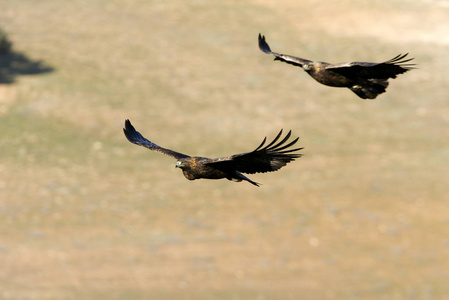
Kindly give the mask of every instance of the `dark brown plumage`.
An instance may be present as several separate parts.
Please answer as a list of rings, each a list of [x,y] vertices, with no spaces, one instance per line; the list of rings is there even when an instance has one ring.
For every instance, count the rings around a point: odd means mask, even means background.
[[[380,63],[358,62],[353,62],[333,64],[308,60],[288,55],[272,52],[265,39],[260,33],[258,39],[260,50],[265,53],[274,55],[276,60],[282,61],[297,66],[301,67],[313,78],[320,83],[328,86],[337,87],[347,87],[361,98],[366,99],[374,99],[380,94],[385,92],[388,85],[388,78],[397,78],[397,75],[404,73],[413,68],[413,64],[405,64],[414,58],[404,59],[408,54],[402,55],[398,55],[390,60]]]
[[[273,141],[264,147],[266,137],[262,142],[254,151],[230,156],[212,159],[204,157],[194,157],[167,149],[161,147],[144,138],[132,125],[128,119],[125,123],[124,133],[126,137],[130,142],[147,148],[153,151],[158,152],[173,157],[177,159],[176,166],[182,169],[184,175],[187,179],[192,180],[203,178],[208,179],[226,179],[239,182],[243,180],[247,181],[254,185],[259,186],[259,184],[247,178],[241,173],[246,173],[250,174],[276,171],[295,159],[303,155],[294,152],[304,148],[287,149],[295,144],[299,138],[297,138],[286,144],[291,135],[291,130],[287,134],[281,141],[277,142],[281,136],[282,129]]]

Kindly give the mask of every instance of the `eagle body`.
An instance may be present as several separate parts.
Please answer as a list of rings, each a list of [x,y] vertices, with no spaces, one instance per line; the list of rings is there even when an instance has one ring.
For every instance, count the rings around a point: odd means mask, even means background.
[[[187,157],[189,158],[184,158],[177,161],[176,167],[181,169],[184,175],[188,180],[192,180],[204,178],[211,179],[216,179],[231,178],[233,174],[227,174],[224,172],[206,164],[211,160],[204,157]]]
[[[215,167],[210,166],[208,163],[213,163],[213,159],[202,157],[189,157],[189,158],[177,160],[176,167],[181,168],[183,173],[186,179],[190,180],[203,179],[223,179],[225,178],[231,181],[239,182],[245,180],[259,187],[259,183],[254,182],[239,172],[231,169],[227,170],[221,170]]]
[[[388,79],[394,79],[400,74],[404,73],[413,68],[413,64],[407,64],[414,58],[406,59],[407,54],[403,55],[399,55],[387,61],[380,63],[358,62],[352,62],[333,64],[323,62],[313,61],[289,55],[273,52],[263,36],[259,33],[258,43],[261,51],[268,54],[274,55],[276,60],[280,61],[303,68],[308,74],[318,82],[324,85],[334,87],[343,87],[348,88],[363,99],[374,99],[380,94],[385,92],[388,85]]]
[[[331,70],[326,69],[326,66],[329,66],[330,64],[322,62],[315,62],[306,66],[309,66],[305,70],[311,77],[321,84],[333,87],[346,87],[349,85],[353,85],[354,81],[346,77]]]
[[[375,99],[377,95],[385,92],[388,85],[388,80],[384,79],[374,79],[352,78],[348,76],[344,76],[332,70],[332,68],[325,68],[332,65],[328,63],[318,62],[310,65],[305,71],[314,79],[318,82],[324,85],[334,87],[348,88],[363,99]]]
[[[229,180],[238,182],[242,181],[246,181],[258,187],[260,184],[251,180],[241,173],[246,173],[250,174],[276,171],[302,155],[294,152],[304,149],[302,148],[288,149],[297,142],[299,138],[297,138],[292,141],[288,141],[291,135],[291,130],[287,134],[282,140],[278,141],[282,134],[282,129],[274,140],[264,147],[266,138],[262,142],[256,149],[251,152],[236,154],[227,157],[213,158],[191,156],[158,146],[141,135],[133,126],[129,120],[125,120],[124,134],[130,142],[156,152],[164,154],[173,157],[177,160],[175,166],[181,169],[185,178],[189,180],[204,179],[221,179],[225,178]]]

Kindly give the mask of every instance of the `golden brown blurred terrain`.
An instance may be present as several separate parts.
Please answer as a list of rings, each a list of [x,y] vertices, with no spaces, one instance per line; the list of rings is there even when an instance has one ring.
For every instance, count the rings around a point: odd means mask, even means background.
[[[448,208],[449,124],[449,1],[384,1],[263,1],[148,1],[136,0],[82,1],[21,0],[4,2],[0,11],[0,26],[9,34],[14,50],[50,67],[54,71],[32,75],[18,75],[14,83],[0,85],[0,299],[376,299],[447,299],[449,292],[449,212]],[[188,182],[174,166],[175,160],[129,143],[122,134],[124,119],[129,118],[140,132],[157,144],[188,154],[216,157],[253,150],[265,136],[272,137],[282,128],[293,130],[305,155],[276,173],[251,175],[251,179],[263,184],[259,189],[247,183],[203,180]],[[317,83],[300,69],[273,60],[258,49],[257,39],[259,32],[265,35],[274,51],[333,63],[349,61],[383,61],[409,51],[419,68],[391,80],[387,92],[373,101],[363,101],[347,89],[330,88]]]

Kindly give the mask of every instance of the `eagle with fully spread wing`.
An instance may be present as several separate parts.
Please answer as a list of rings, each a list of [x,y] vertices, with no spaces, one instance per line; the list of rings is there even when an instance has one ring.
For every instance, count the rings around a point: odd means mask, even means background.
[[[380,94],[385,92],[388,85],[388,78],[397,78],[397,75],[404,73],[413,68],[414,64],[406,64],[414,58],[405,59],[408,54],[401,54],[387,61],[380,63],[358,62],[349,62],[345,63],[331,64],[324,62],[313,61],[279,53],[272,52],[263,35],[259,34],[258,41],[260,50],[265,53],[274,55],[276,60],[282,61],[297,66],[301,67],[313,78],[320,83],[328,86],[337,87],[346,87],[363,99],[374,99]]]
[[[177,161],[175,166],[181,169],[185,177],[189,180],[193,180],[202,178],[209,179],[220,179],[225,178],[229,180],[239,182],[243,180],[247,181],[254,185],[259,186],[260,184],[253,181],[246,177],[242,173],[252,174],[276,171],[303,154],[293,153],[304,148],[287,149],[296,143],[299,137],[287,143],[291,135],[291,131],[280,141],[278,142],[282,134],[282,129],[272,142],[265,146],[266,137],[262,142],[254,151],[220,158],[211,158],[191,156],[158,146],[141,135],[133,126],[129,120],[125,120],[125,124],[124,133],[127,139],[132,143],[169,156],[174,157]]]

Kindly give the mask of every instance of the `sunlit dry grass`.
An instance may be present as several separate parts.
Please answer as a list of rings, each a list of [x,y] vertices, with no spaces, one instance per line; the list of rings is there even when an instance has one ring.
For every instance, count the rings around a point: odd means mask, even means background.
[[[52,72],[36,76],[20,76],[14,85],[0,86],[0,129],[3,135],[0,155],[0,298],[6,299],[444,299],[449,292],[447,285],[449,244],[447,204],[448,129],[449,124],[447,38],[449,12],[444,1],[327,1],[238,1],[216,2],[81,1],[13,1],[0,11],[0,26],[8,32],[15,49],[56,69]],[[249,176],[263,186],[224,181],[187,181],[174,166],[174,160],[129,144],[121,133],[124,119],[129,117],[138,130],[157,144],[189,154],[216,157],[253,150],[265,136],[273,137],[280,128],[292,129],[306,155],[278,172]],[[257,33],[265,34],[274,51],[330,62],[386,60],[400,53],[410,52],[420,67],[391,81],[387,93],[372,101],[359,100],[350,90],[323,87],[298,68],[277,62],[257,49]]]

